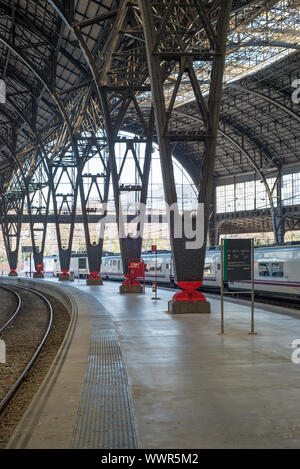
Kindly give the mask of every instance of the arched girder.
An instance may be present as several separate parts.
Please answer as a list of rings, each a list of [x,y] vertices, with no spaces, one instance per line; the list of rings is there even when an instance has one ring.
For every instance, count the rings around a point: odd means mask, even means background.
[[[66,25],[72,31],[71,20],[69,13],[62,3],[58,0],[48,0],[48,2],[53,8]]]
[[[36,143],[40,145],[40,143],[35,130],[32,125],[30,121],[23,112],[13,101],[8,98],[7,97],[6,101],[14,110],[25,124],[26,124],[30,131]]]
[[[237,89],[238,90],[242,92],[256,96],[264,100],[269,102],[275,106],[279,107],[282,110],[287,113],[292,117],[299,122],[300,122],[300,116],[289,108],[284,105],[273,98],[270,98],[270,97],[259,92],[234,83],[224,83],[224,88],[228,87]]]
[[[300,50],[300,45],[285,42],[277,41],[270,41],[256,40],[254,41],[248,41],[240,43],[229,43],[227,46],[227,50],[234,49],[238,49],[246,47],[269,47],[282,48],[289,49]]]
[[[15,168],[17,167],[19,171],[23,182],[26,188],[27,186],[26,177],[24,173],[23,167],[20,163],[16,156],[13,148],[9,142],[2,136],[0,134],[0,140],[5,144],[9,151],[11,155],[11,159],[8,160],[11,161],[14,163],[13,167]],[[5,194],[1,196],[3,197]]]
[[[5,201],[5,193],[1,190],[0,196],[2,200],[2,208],[4,207],[4,213],[1,213],[1,221],[2,233],[9,265],[11,270],[15,271],[17,267],[22,221],[25,195],[21,190],[21,197],[19,201],[15,198],[11,199],[13,202],[13,208],[17,215],[17,222],[10,223],[7,217],[8,211],[8,205]],[[13,165],[16,177],[22,189],[20,175],[24,184],[26,183],[22,167],[16,159],[14,150],[10,143],[2,136],[0,134],[0,139],[4,142],[10,153],[15,164]],[[16,174],[16,164],[20,172]],[[13,240],[15,240],[15,245],[13,244]],[[9,209],[12,209],[11,205]],[[13,232],[11,231],[13,226]]]
[[[261,122],[255,117],[249,113],[249,114],[245,111],[244,110],[241,106],[238,110],[245,118],[252,121],[259,127],[261,127],[266,129],[266,134],[271,136],[272,134],[273,138],[274,139],[269,139],[278,142],[283,145],[293,154],[293,150],[286,140],[282,140],[279,135],[279,134],[272,131],[268,128],[264,122]],[[257,108],[254,104],[253,106],[254,108],[259,110],[261,114],[268,115],[263,109]],[[223,105],[228,107],[236,109],[234,105],[230,103],[227,102],[227,103]],[[280,155],[272,149],[272,152],[277,153],[278,158],[280,159]],[[281,125],[284,127],[283,123],[279,122],[279,125]],[[292,135],[294,137],[295,137],[293,133]],[[288,128],[287,131],[289,131],[290,132]]]
[[[15,22],[24,28],[25,28],[30,32],[34,32],[38,37],[42,39],[54,50],[57,48],[47,33],[43,30],[41,26],[39,26],[27,17],[25,17],[15,10],[14,15]],[[61,46],[58,51],[63,55],[85,76],[87,75],[87,72],[80,62],[73,57],[65,48]],[[6,13],[6,14],[11,16],[12,12],[12,7],[6,3],[2,0],[0,0],[0,9]]]
[[[259,176],[261,180],[264,184],[269,200],[271,208],[272,209],[274,210],[274,205],[273,201],[272,192],[265,176],[261,170],[253,159],[245,149],[229,135],[225,132],[219,129],[219,133],[225,138],[229,141],[243,154],[255,171]]]
[[[15,118],[14,120],[11,115],[6,112],[2,106],[0,108],[0,114],[4,116],[11,124],[13,126],[18,123],[17,122]],[[7,102],[7,99],[6,100]]]
[[[199,168],[199,164],[201,164],[201,160],[194,158],[190,158],[183,153],[185,152],[180,149],[175,148],[173,151],[173,155],[175,158],[183,167],[187,172],[193,181],[197,188],[201,183],[201,176]],[[222,152],[225,154],[226,158],[228,158],[232,161],[234,165],[239,167],[242,174],[243,169],[236,161],[232,155],[226,148],[222,148]],[[233,174],[228,167],[224,166],[223,165],[223,169],[226,170],[229,176],[232,176]],[[223,162],[223,158],[217,155],[217,159],[221,162]]]
[[[2,154],[4,158],[8,161],[11,168],[13,168],[15,167],[14,163],[14,159],[10,156],[8,156],[4,150],[2,150]],[[5,139],[1,136],[0,135],[0,139],[5,146],[5,147],[9,148],[8,149],[11,156],[11,152]]]
[[[243,154],[250,165],[257,173],[263,181],[265,177],[256,163],[245,149],[235,140],[229,135],[227,133],[220,129],[218,129],[218,133],[223,136],[223,137],[237,148],[237,150]],[[183,112],[180,112],[176,111],[176,114],[182,115],[183,117],[194,120],[198,122],[202,123],[202,119],[198,117],[193,115],[189,115]]]
[[[265,111],[264,109],[258,106],[255,102],[247,101],[247,104],[260,113],[268,117],[270,117],[270,113]],[[295,133],[291,130],[289,125],[286,125],[286,120],[282,121],[282,119],[279,119],[275,121],[286,131],[290,133],[293,138],[297,137],[293,134]],[[246,113],[245,112],[242,105],[243,103],[241,94],[237,96],[229,94],[226,96],[232,97],[233,100],[237,100],[241,103],[241,107],[237,108],[238,111],[243,113],[244,114]],[[232,106],[230,105],[232,104],[227,101],[223,103],[223,106]],[[267,124],[259,122],[259,125],[265,126]],[[253,119],[255,119],[255,117],[250,114],[249,117]],[[268,132],[272,133],[274,132],[270,131]]]
[[[250,144],[250,146],[253,146],[264,152],[269,161],[273,161],[272,155],[268,153],[263,149],[262,149],[260,144],[259,143],[256,138],[255,138],[250,134],[246,132],[242,129],[238,130],[235,126],[235,125],[229,123],[227,119],[226,120],[222,114],[220,116],[220,122],[225,122],[233,131],[239,135],[243,134],[242,135],[246,137]],[[201,123],[203,121],[199,118],[190,114],[176,110],[176,114],[181,115],[186,118],[196,120]]]
[[[108,90],[104,89],[103,85],[107,84],[107,76],[111,65],[114,59],[114,53],[117,49],[120,37],[119,33],[124,23],[130,2],[127,0],[121,1],[115,16],[113,27],[105,40],[105,44],[101,49],[102,64],[101,71],[80,30],[80,26],[72,23],[72,15],[67,12],[62,3],[56,0],[49,0],[49,2],[57,12],[77,41],[84,56],[92,76],[97,95],[102,112],[105,133],[107,138],[107,143],[109,159],[109,164],[112,182],[117,220],[119,233],[124,234],[124,223],[120,216],[122,209],[120,204],[121,198],[120,174],[116,163],[115,150],[115,141],[121,124],[132,100],[130,93],[122,93],[118,96],[121,106],[115,122],[112,118]],[[127,272],[129,259],[140,255],[142,238],[140,235],[135,241],[133,238],[120,236],[120,247],[122,258],[124,271]],[[151,153],[150,142],[147,142],[146,149],[146,155],[144,163],[145,177],[141,174],[141,168],[139,168],[139,172],[141,179],[141,189],[140,198],[141,204],[147,194],[147,190],[149,170],[146,170],[151,157]],[[147,125],[147,135],[150,141],[152,138],[154,119],[150,110],[149,121]],[[123,161],[125,161],[128,151],[132,151],[128,147]],[[130,243],[132,239],[135,243]],[[141,111],[137,109],[138,114]]]
[[[249,163],[253,167],[260,177],[265,187],[268,197],[271,209],[273,223],[274,223],[275,219],[275,210],[272,192],[267,181],[266,177],[262,171],[251,157],[248,152],[233,139],[224,132],[220,130],[218,131],[224,136],[226,135],[225,139],[226,138],[242,152],[247,159]],[[280,168],[277,168],[278,172],[278,176],[280,173]],[[275,226],[273,225],[274,227],[274,234],[276,231]]]
[[[62,103],[55,92],[53,92],[49,83],[42,77],[40,72],[26,57],[21,50],[14,45],[1,34],[0,35],[0,42],[4,44],[10,50],[30,69],[47,90],[52,97],[58,108],[64,120],[71,137],[72,137],[72,127],[69,119]]]
[[[32,86],[32,84],[28,83],[19,73],[15,68],[13,68],[9,65],[8,65],[6,73],[6,76],[17,82],[19,85],[25,88],[32,94],[34,94],[34,90]],[[0,62],[0,67],[1,69],[4,68],[4,64],[1,60]]]
[[[271,153],[266,149],[267,143],[262,141],[258,137],[254,136],[252,132],[249,132],[249,130],[244,124],[242,125],[239,123],[234,123],[232,117],[226,116],[222,113],[220,116],[220,122],[223,122],[229,127],[237,134],[247,138],[250,143],[250,146],[257,148],[259,151],[264,153],[269,163],[275,164],[275,167],[279,168],[280,164],[275,161]]]
[[[23,166],[20,163],[10,144],[7,142],[0,136],[0,140],[2,139],[5,143],[9,150],[15,163],[14,168],[18,167],[19,175],[17,172],[17,177],[20,182],[20,175],[25,189],[24,199],[26,196],[28,206],[28,210],[30,230],[32,243],[34,260],[36,268],[38,263],[43,261],[44,251],[46,236],[47,221],[48,217],[49,209],[50,189],[48,192],[46,208],[46,215],[43,224],[42,244],[40,251],[37,247],[37,244],[35,239],[34,230],[34,216],[30,198],[30,190],[29,186],[28,173],[25,175]],[[2,197],[5,197],[5,194],[2,194]],[[46,165],[44,165],[46,169]]]
[[[23,179],[25,182],[25,178],[23,168],[22,166],[16,157],[16,155],[10,143],[0,134],[0,139],[5,145],[8,149],[12,157],[12,159],[19,169]]]
[[[36,133],[34,128],[33,128],[31,123],[26,116],[12,101],[7,98],[7,101],[19,116],[26,124],[29,129],[36,144],[41,150],[43,157],[42,159],[44,168],[47,173],[48,173],[48,168],[46,163],[47,159],[47,154],[44,146],[40,139]]]
[[[250,155],[238,142],[225,132],[219,128],[218,133],[227,140],[241,153],[242,153],[247,160],[249,164],[264,182],[266,181],[265,177],[261,170],[254,160]]]

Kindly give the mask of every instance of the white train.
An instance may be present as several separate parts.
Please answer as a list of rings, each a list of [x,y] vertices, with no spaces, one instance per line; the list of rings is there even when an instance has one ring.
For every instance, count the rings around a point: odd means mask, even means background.
[[[255,293],[278,295],[282,297],[292,297],[300,299],[300,244],[282,245],[282,246],[259,247],[254,249],[254,269]],[[161,284],[174,285],[174,267],[171,253],[167,251],[157,251],[157,269],[156,265],[156,256],[150,250],[141,254],[145,264],[145,274],[146,282],[152,282],[156,280]],[[207,249],[203,283],[205,289],[211,288],[220,289],[221,274],[220,269],[220,246]],[[121,258],[120,254],[110,254],[104,253],[102,260],[101,275],[103,279],[116,280],[124,280]],[[74,272],[75,278],[87,278],[89,274],[88,264],[86,254],[81,253],[72,254],[70,272]],[[60,266],[58,256],[44,257],[45,273],[59,276]],[[249,290],[250,281],[240,281],[238,282],[228,282],[228,290]],[[23,270],[29,272],[28,264]]]
[[[74,272],[75,278],[88,278],[89,274],[86,252],[79,252],[71,254],[70,272]],[[58,278],[60,271],[60,265],[59,258],[56,254],[51,256],[44,256],[44,275],[52,275]],[[28,257],[24,264],[22,274],[28,275],[30,271],[30,258]],[[35,272],[34,262],[33,258],[31,258],[31,272]]]
[[[255,248],[254,253],[254,270],[255,292],[258,293],[272,295],[278,295],[282,297],[292,297],[300,299],[300,244],[296,245],[290,245]],[[174,285],[174,270],[171,252],[158,251],[157,256],[157,271],[156,264],[155,255],[150,252],[143,253],[142,257],[145,263],[145,277],[147,282],[152,282],[156,280],[161,284],[170,285]],[[212,248],[208,248],[206,254],[203,284],[204,289],[220,289],[221,277],[221,271],[220,246]],[[103,279],[114,279],[123,280],[122,264],[120,255],[114,255],[103,258],[101,274]],[[231,291],[240,290],[249,290],[251,287],[251,281],[240,281],[236,282],[228,282],[227,287]]]

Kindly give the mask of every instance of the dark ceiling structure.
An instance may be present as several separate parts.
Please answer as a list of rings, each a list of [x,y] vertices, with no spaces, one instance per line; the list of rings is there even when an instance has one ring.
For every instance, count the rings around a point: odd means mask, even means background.
[[[92,77],[82,50],[74,36],[61,17],[58,7],[59,2],[0,0],[0,62],[1,78],[6,84],[6,103],[1,105],[0,120],[0,159],[1,169],[9,177],[15,164],[13,154],[23,161],[29,156],[28,148],[37,144],[36,139],[47,141],[61,127],[63,119],[60,106],[65,107],[67,114],[70,102],[86,91],[91,84]],[[240,174],[259,168],[270,168],[299,162],[299,150],[296,143],[299,130],[299,110],[293,107],[291,82],[298,76],[299,64],[299,54],[292,51],[299,46],[295,42],[289,45],[291,55],[243,79],[226,84],[223,94],[215,176],[219,177]],[[104,49],[107,36],[114,24],[118,9],[123,2],[111,1],[78,1],[68,3],[73,24],[80,24],[83,38],[92,54],[96,56]],[[298,14],[297,2],[234,1],[232,9],[235,14],[235,22],[240,21],[240,30],[273,4],[289,3],[290,15]],[[178,106],[173,125],[192,132],[199,128],[198,112],[193,103]],[[178,156],[188,155],[187,159],[201,158],[200,146],[181,143],[175,151]],[[118,45],[119,49],[125,51],[130,45],[130,33]],[[120,67],[120,57],[114,52],[115,67]],[[282,34],[287,35],[290,29],[281,22]],[[147,82],[147,72],[139,62],[139,73],[144,74]],[[275,49],[270,40],[263,48]],[[135,129],[132,121],[123,127]],[[248,56],[255,54],[249,45]],[[228,63],[228,68],[232,66],[237,57]],[[246,46],[240,47],[246,55]],[[190,117],[187,128],[186,114]],[[63,8],[67,16],[69,8]],[[258,43],[256,50],[261,51]]]
[[[171,152],[189,172],[199,190],[199,200],[209,200],[212,180],[217,183],[255,173],[266,185],[266,179],[271,173],[278,177],[286,167],[298,167],[300,156],[298,142],[300,113],[297,105],[292,102],[292,81],[297,78],[299,67],[299,1],[247,0],[224,2],[217,0],[160,0],[155,2],[142,0],[88,0],[0,0],[0,78],[6,86],[6,95],[0,107],[0,169],[2,213],[14,213],[16,223],[14,233],[17,239],[25,201],[31,219],[44,213],[48,214],[50,197],[63,201],[54,203],[61,257],[66,256],[66,271],[72,243],[72,235],[77,199],[80,195],[83,205],[83,215],[88,226],[88,200],[78,177],[74,182],[71,204],[55,185],[59,169],[71,178],[71,168],[76,167],[83,171],[84,161],[96,154],[101,154],[105,178],[101,200],[106,201],[110,176],[114,182],[114,197],[117,202],[123,189],[118,183],[120,176],[113,161],[114,145],[120,138],[120,131],[134,132],[137,136],[127,143],[127,151],[132,149],[132,141],[147,143],[149,156],[143,169],[137,164],[141,185],[129,188],[140,192],[140,201],[146,200],[148,164],[151,157],[152,140],[158,142],[164,160],[163,175],[172,177],[168,161],[168,149],[162,150],[162,145],[170,144]],[[61,208],[68,204],[71,226],[67,249],[60,240],[59,229]],[[37,208],[28,202],[49,183],[49,191],[44,206]],[[160,125],[159,105],[164,100],[165,123]],[[36,261],[43,250],[44,239],[36,251]],[[34,224],[32,220],[32,238],[35,243]],[[104,153],[109,153],[110,163],[105,160]],[[203,180],[211,181],[204,187]],[[86,230],[87,245],[90,236]],[[174,194],[169,193],[170,202]],[[47,216],[43,222],[46,228]]]

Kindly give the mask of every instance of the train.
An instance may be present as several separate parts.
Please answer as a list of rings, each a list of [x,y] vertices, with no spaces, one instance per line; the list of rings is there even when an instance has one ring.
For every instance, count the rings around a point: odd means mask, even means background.
[[[300,243],[254,248],[254,271],[255,293],[269,296],[274,295],[284,297],[292,297],[300,301]],[[145,263],[145,278],[148,283],[156,281],[161,285],[170,286],[175,286],[174,271],[174,266],[171,252],[166,250],[158,250],[156,255],[150,251],[144,251],[141,256]],[[206,255],[203,282],[203,289],[219,290],[221,283],[221,253],[220,246],[207,248]],[[102,279],[123,281],[124,280],[121,255],[104,252],[102,260],[101,273]],[[85,252],[71,254],[70,272],[74,272],[74,278],[87,278],[89,273],[87,256]],[[60,267],[58,255],[44,258],[45,274],[59,275]],[[250,281],[228,281],[225,286],[229,291],[236,291],[249,290]],[[28,265],[26,260],[24,270],[29,271]]]

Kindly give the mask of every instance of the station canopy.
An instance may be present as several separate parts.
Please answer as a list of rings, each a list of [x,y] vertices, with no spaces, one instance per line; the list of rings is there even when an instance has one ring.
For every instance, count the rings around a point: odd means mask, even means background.
[[[105,61],[106,39],[124,2],[115,0],[95,1],[78,0],[74,1],[27,0],[9,1],[0,0],[0,77],[6,85],[6,99],[0,105],[0,182],[4,189],[19,167],[29,168],[36,163],[37,149],[56,141],[56,150],[66,144],[69,138],[62,110],[69,116],[76,117],[75,126],[78,131],[88,131],[89,126],[103,128],[102,115],[93,88],[93,79],[87,60],[72,30],[78,24],[90,52],[96,59],[99,69],[108,66]],[[300,151],[297,143],[300,132],[300,105],[293,102],[294,82],[299,78],[300,18],[300,1],[247,1],[233,1],[228,39],[215,174],[215,178],[233,177],[259,171],[266,175],[282,167],[299,167]],[[126,75],[126,67],[139,53],[139,72],[141,84],[149,84],[144,41],[141,36],[139,52],[131,47],[137,40],[128,17],[107,74],[111,83],[124,72],[124,82],[130,86],[130,81]],[[201,125],[190,82],[183,78],[176,100],[171,126],[177,131],[197,133]],[[191,174],[196,174],[203,157],[202,142],[177,141],[173,154]],[[209,86],[210,65],[198,59],[196,73],[204,95]],[[178,65],[176,61],[166,70],[165,95],[171,99],[173,83],[178,73]],[[140,134],[142,130],[135,113],[126,117],[121,130]],[[136,97],[142,109],[149,109],[151,102],[151,91],[139,91]],[[90,96],[86,104],[89,121],[83,122],[77,106],[83,95]],[[140,15],[137,1],[132,1],[135,21],[139,21]],[[188,29],[190,24],[186,20],[184,25],[175,26]]]

